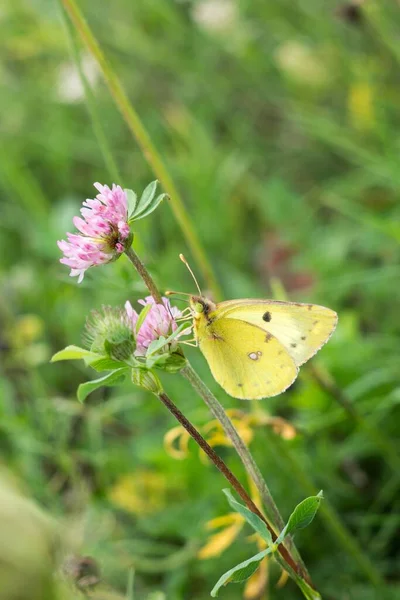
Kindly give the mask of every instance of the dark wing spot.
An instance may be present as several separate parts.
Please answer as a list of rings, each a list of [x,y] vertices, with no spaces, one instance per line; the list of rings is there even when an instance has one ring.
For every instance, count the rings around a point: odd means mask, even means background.
[[[280,369],[284,369],[285,367],[285,366],[283,363],[281,366],[280,364]]]
[[[291,347],[295,348],[298,346],[296,345],[298,344],[294,343],[289,344],[291,345]]]
[[[307,307],[308,310],[311,311],[313,306],[312,304],[308,304]]]
[[[284,351],[282,350],[281,349],[278,353],[278,355],[282,355]]]
[[[312,322],[314,323],[313,324],[314,326],[318,324],[318,322],[320,321],[316,320]]]
[[[239,387],[243,387],[243,383],[238,383],[237,386]]]
[[[306,340],[306,336],[301,336],[301,340],[303,341]]]
[[[211,339],[216,340],[224,341],[223,340],[224,338],[223,337],[219,335],[214,332],[212,332],[211,335]]]
[[[265,342],[267,343],[273,338],[272,334],[268,333],[267,333],[265,338]]]
[[[267,322],[270,322],[271,320],[271,313],[268,311],[263,314],[262,319]]]

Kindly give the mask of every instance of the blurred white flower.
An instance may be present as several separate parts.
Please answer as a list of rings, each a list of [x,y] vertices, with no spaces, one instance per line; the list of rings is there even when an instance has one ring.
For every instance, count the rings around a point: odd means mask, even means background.
[[[84,88],[76,65],[72,62],[66,62],[60,66],[58,76],[56,87],[57,96],[60,101],[66,103],[75,103],[83,101],[85,96]],[[96,61],[89,55],[84,55],[81,62],[82,69],[90,86],[93,86],[97,81],[100,74]]]
[[[275,61],[278,67],[290,78],[300,83],[317,86],[326,84],[329,79],[329,75],[327,67],[314,50],[305,44],[296,40],[289,40],[278,47],[274,55]]]
[[[232,0],[202,0],[194,5],[192,15],[195,22],[206,30],[218,32],[228,29],[235,21],[237,16],[237,7]]]

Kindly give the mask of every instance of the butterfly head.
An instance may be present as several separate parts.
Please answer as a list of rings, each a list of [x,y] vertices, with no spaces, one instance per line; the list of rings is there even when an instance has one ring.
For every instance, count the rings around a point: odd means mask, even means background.
[[[193,318],[198,319],[205,317],[208,321],[209,314],[215,310],[216,306],[213,302],[206,298],[202,296],[190,296],[190,307],[192,311]]]

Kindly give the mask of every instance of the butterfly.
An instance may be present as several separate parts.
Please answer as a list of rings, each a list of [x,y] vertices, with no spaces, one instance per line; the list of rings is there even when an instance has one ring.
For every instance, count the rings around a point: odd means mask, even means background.
[[[250,400],[275,396],[286,390],[296,379],[300,366],[310,359],[329,339],[336,328],[338,316],[333,310],[319,305],[258,299],[245,299],[231,300],[215,303],[203,296],[196,280],[185,258],[181,255],[181,259],[186,265],[191,273],[201,295],[189,295],[189,303],[195,339],[208,364],[215,379],[228,394],[236,398]]]
[[[241,399],[259,399],[278,395],[287,389],[296,379],[300,366],[308,360],[328,341],[336,326],[338,318],[334,311],[322,306],[270,300],[244,299],[226,301],[216,304],[201,296],[191,296],[190,305],[192,312],[195,337],[215,379],[229,395]]]

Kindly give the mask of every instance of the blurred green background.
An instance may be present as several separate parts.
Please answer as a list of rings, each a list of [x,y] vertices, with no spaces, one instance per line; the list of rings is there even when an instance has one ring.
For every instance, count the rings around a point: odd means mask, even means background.
[[[302,498],[322,488],[327,501],[314,522],[296,540],[322,598],[344,600],[399,599],[399,512],[400,459],[395,444],[399,434],[400,168],[400,10],[397,2],[347,4],[314,0],[147,0],[78,3],[170,171],[225,296],[283,297],[326,305],[339,312],[339,327],[331,340],[286,394],[252,405],[228,398],[212,379],[205,360],[195,348],[187,354],[225,407],[264,416],[279,416],[296,427],[297,436],[287,440],[265,423],[254,428],[251,448],[285,518]],[[95,61],[68,31],[58,3],[48,0],[5,0],[0,10],[0,132],[0,458],[31,497],[64,525],[69,553],[93,557],[101,571],[102,598],[124,598],[131,566],[135,571],[135,600],[204,600],[223,571],[257,551],[246,527],[219,557],[200,559],[196,555],[216,531],[206,530],[206,522],[230,512],[221,490],[226,484],[190,443],[188,457],[178,461],[165,451],[163,438],[176,423],[156,399],[129,386],[96,391],[82,407],[75,397],[77,385],[95,375],[78,363],[49,364],[50,355],[70,343],[80,344],[87,313],[103,304],[119,305],[147,294],[125,257],[100,269],[92,269],[79,287],[60,263],[56,241],[72,230],[71,220],[83,200],[94,196],[93,181],[111,184],[113,179],[100,148],[71,49],[78,44],[81,63],[92,91],[95,110],[124,185],[139,192],[155,177],[115,106]],[[135,246],[162,288],[193,291],[193,283],[177,255],[184,251],[201,281],[202,277],[167,202],[152,216],[137,225]],[[199,428],[211,420],[206,408],[179,374],[162,378],[172,398]],[[271,564],[267,586],[247,599],[296,599],[301,594],[291,581],[278,588],[279,568]],[[243,469],[230,447],[216,448],[245,483]],[[244,585],[233,585],[221,591],[220,598],[243,599]]]

